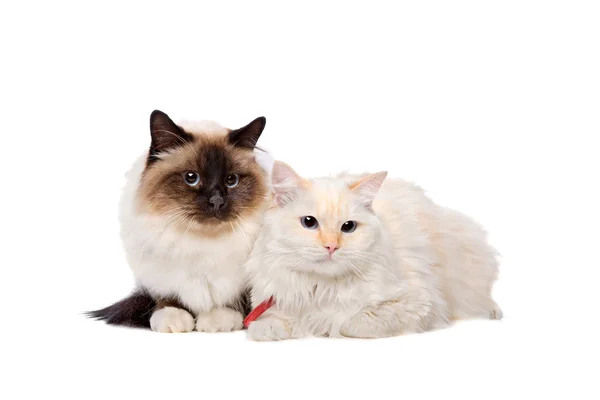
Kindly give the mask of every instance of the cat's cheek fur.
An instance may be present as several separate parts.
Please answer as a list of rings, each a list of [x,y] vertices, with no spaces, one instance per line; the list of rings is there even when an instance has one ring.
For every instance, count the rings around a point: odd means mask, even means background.
[[[196,330],[200,332],[214,333],[217,332],[228,332],[242,329],[243,325],[243,315],[239,312],[230,308],[216,308],[207,312],[203,312],[198,315],[196,322]]]
[[[164,333],[180,333],[191,332],[194,328],[194,319],[190,313],[182,309],[174,307],[165,307],[158,310],[154,311],[150,319],[150,326],[153,331]]]

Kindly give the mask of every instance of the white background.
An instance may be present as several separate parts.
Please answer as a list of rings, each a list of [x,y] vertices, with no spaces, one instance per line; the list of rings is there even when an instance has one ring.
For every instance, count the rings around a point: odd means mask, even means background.
[[[463,398],[598,398],[598,314],[599,164],[597,138],[600,133],[600,14],[596,2],[520,1],[323,2],[219,2],[217,6],[200,3],[105,2],[3,2],[0,7],[1,203],[0,297],[1,397],[6,398],[252,398],[296,399]],[[102,307],[127,295],[133,283],[118,236],[117,206],[126,168],[149,145],[148,118],[155,107],[176,118],[213,119],[234,129],[263,114],[268,120],[261,144],[305,175],[320,175],[343,170],[382,171],[418,182],[438,203],[467,212],[486,226],[503,259],[495,296],[507,316],[503,321],[466,321],[444,331],[375,341],[313,339],[275,343],[249,343],[243,333],[170,335],[107,326],[84,318],[81,312]]]

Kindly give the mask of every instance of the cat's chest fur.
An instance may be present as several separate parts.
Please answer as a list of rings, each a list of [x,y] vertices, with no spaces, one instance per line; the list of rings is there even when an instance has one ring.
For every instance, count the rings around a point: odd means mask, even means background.
[[[240,294],[246,281],[242,266],[246,260],[250,251],[252,238],[260,226],[257,221],[248,223],[248,232],[235,231],[226,233],[215,238],[203,238],[169,229],[161,229],[160,225],[150,217],[139,216],[125,225],[122,233],[129,263],[139,284],[158,296],[177,296],[183,304],[196,313],[231,304]]]
[[[352,277],[336,280],[316,279],[310,276],[299,273],[284,271],[272,272],[268,275],[260,273],[254,278],[255,293],[260,293],[265,297],[272,296],[276,299],[278,307],[292,313],[309,313],[316,310],[327,313],[329,312],[333,314],[348,311],[354,311],[357,303],[363,303],[369,301],[372,289],[371,284]],[[255,304],[265,299],[260,295],[255,299]]]

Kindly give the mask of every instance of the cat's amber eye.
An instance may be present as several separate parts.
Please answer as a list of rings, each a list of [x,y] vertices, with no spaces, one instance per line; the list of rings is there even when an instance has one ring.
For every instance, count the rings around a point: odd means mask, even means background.
[[[190,186],[194,187],[198,185],[200,181],[200,177],[198,173],[193,171],[188,171],[183,174],[183,178],[186,184]]]
[[[355,231],[357,226],[357,222],[355,221],[348,221],[343,224],[342,223],[341,231],[345,233],[350,233]]]
[[[301,217],[301,222],[302,226],[306,228],[306,229],[313,230],[317,228],[318,226],[318,222],[316,218],[312,216],[303,216],[305,217]]]
[[[237,174],[229,174],[225,180],[225,184],[228,188],[232,188],[237,186],[239,183],[239,175]]]

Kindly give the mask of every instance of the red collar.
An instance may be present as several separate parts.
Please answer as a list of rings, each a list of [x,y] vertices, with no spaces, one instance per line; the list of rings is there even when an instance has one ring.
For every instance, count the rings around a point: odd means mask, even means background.
[[[267,300],[266,300],[261,303],[249,313],[247,317],[244,319],[243,323],[246,328],[248,327],[250,323],[257,319],[268,309],[274,304],[274,300],[272,296]]]

